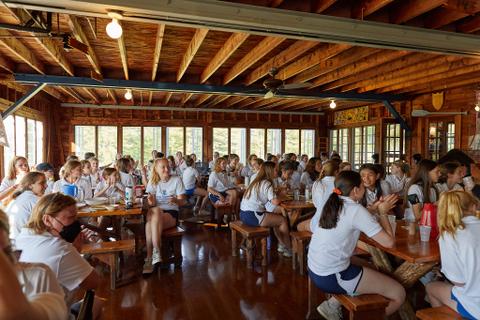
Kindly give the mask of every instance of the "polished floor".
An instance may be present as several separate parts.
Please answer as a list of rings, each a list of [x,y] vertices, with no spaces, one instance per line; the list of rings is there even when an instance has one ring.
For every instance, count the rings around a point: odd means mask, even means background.
[[[148,277],[140,277],[135,282],[112,291],[109,289],[108,274],[104,274],[104,282],[96,294],[108,299],[102,318],[106,320],[115,319],[222,319],[304,319],[307,309],[307,277],[293,272],[291,265],[291,259],[278,256],[273,243],[269,255],[269,266],[262,269],[258,262],[254,269],[246,269],[246,257],[242,254],[236,257],[231,257],[230,233],[228,229],[217,231],[197,225],[188,228],[182,242],[183,266],[178,269],[160,270]]]

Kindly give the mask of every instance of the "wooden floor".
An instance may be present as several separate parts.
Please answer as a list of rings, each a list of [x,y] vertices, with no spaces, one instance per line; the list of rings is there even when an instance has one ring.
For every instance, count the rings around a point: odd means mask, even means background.
[[[121,287],[112,292],[109,288],[108,274],[104,274],[104,280],[97,294],[108,299],[102,319],[108,320],[113,319],[223,319],[304,319],[307,309],[307,277],[295,274],[291,267],[291,259],[278,256],[273,243],[269,255],[269,266],[263,270],[259,264],[254,270],[246,268],[246,257],[242,254],[236,257],[231,257],[230,233],[228,229],[218,231],[198,226],[188,229],[182,243],[184,262],[181,269],[160,270],[148,277],[140,278],[129,285]]]

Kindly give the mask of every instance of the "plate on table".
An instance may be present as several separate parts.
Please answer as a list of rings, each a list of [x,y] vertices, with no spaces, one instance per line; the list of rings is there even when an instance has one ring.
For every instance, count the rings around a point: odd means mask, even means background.
[[[95,197],[97,198],[86,199],[85,202],[90,206],[97,206],[102,205],[107,203],[108,199],[105,197]]]
[[[76,205],[77,208],[82,208],[86,206],[87,204],[83,202],[77,202]]]

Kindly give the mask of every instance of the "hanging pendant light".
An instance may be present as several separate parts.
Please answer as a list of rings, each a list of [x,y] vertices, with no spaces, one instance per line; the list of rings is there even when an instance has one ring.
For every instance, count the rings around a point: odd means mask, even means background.
[[[106,28],[106,32],[109,37],[113,39],[118,39],[122,36],[123,32],[122,26],[120,25],[119,21],[122,17],[121,13],[117,12],[108,12],[108,16],[113,19],[112,20],[111,22],[107,24]]]
[[[331,100],[331,101],[330,105],[329,105],[331,109],[335,109],[336,108],[336,104],[334,100]]]
[[[126,89],[126,91],[124,97],[127,100],[132,100],[133,96],[132,94],[132,90],[130,89]]]

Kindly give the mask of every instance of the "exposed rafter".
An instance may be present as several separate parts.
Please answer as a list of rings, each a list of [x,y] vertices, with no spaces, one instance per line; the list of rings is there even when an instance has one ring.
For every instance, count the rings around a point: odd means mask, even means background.
[[[472,33],[477,31],[480,30],[480,15],[476,15],[470,19],[464,22],[463,22],[457,26],[457,30],[460,32],[467,33]]]
[[[125,31],[124,31],[121,37],[117,40],[121,59],[122,66],[124,74],[125,79],[129,81],[129,76],[128,61],[127,52],[125,42]],[[119,24],[121,24],[121,21],[118,21]]]
[[[425,13],[447,3],[448,0],[427,0],[429,1],[421,0],[405,0],[398,7],[391,11],[390,16],[390,22],[396,24],[400,24],[412,19]]]
[[[176,81],[178,82],[180,81],[195,55],[206,37],[209,30],[207,29],[197,29],[193,37],[188,46],[180,64],[177,74]]]
[[[35,70],[41,74],[45,74],[46,72],[44,64],[38,59],[36,57],[33,52],[17,39],[15,39],[13,34],[6,30],[0,28],[0,42],[5,48],[9,50],[9,52],[16,56]]]
[[[351,17],[355,19],[362,19],[366,17],[384,7],[393,1],[394,0],[358,0],[353,3],[352,4],[352,8]]]
[[[160,61],[161,52],[163,41],[165,30],[165,24],[159,24],[157,30],[157,32],[155,42],[155,47],[153,59],[152,71],[151,80],[155,81]]]

